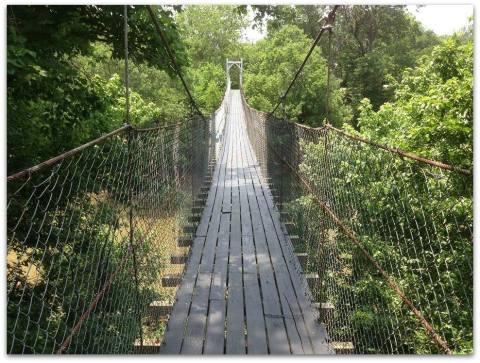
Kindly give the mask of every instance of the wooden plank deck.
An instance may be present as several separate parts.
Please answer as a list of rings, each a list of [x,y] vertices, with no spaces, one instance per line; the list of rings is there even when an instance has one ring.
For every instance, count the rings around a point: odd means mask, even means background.
[[[165,354],[328,354],[333,353],[326,341],[326,331],[316,320],[313,309],[305,294],[296,258],[292,252],[291,243],[282,226],[279,213],[274,207],[272,196],[262,176],[247,135],[240,94],[238,90],[231,90],[221,152],[213,177],[212,184],[192,248],[184,276],[175,301],[160,351]]]

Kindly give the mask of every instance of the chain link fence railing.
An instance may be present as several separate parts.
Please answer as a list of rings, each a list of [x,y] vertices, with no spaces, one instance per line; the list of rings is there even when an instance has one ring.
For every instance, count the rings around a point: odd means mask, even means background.
[[[191,217],[195,201],[205,183],[209,163],[215,158],[214,123],[196,116],[186,121],[175,125],[141,130],[128,126],[44,163],[8,178],[7,242],[7,352],[13,354],[24,353],[134,353],[134,346],[151,345],[151,341],[159,343],[165,324],[154,312],[166,304],[173,302],[176,289],[163,281],[165,275],[181,276],[183,265],[174,261],[179,252],[187,257],[188,245],[180,242],[193,233],[196,219]]]
[[[343,132],[328,125],[321,128],[311,128],[274,117],[250,108],[244,99],[248,133],[260,164],[268,176],[297,255],[311,290],[320,321],[325,325],[332,346],[337,353],[374,354],[425,354],[448,353],[464,354],[473,352],[473,180],[470,172],[383,146]]]

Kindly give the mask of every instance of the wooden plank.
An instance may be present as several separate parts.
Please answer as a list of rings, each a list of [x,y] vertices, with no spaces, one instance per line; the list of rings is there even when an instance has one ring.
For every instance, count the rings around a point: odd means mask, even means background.
[[[275,220],[276,224],[277,235],[280,240],[280,246],[287,257],[287,268],[288,268],[291,281],[292,291],[297,297],[298,304],[309,336],[314,354],[328,354],[332,353],[326,341],[326,333],[324,327],[317,322],[313,309],[310,303],[306,298],[304,288],[308,288],[308,285],[303,287],[300,276],[290,260],[288,258],[289,253],[288,248],[294,248],[286,246],[288,236],[284,236],[282,232],[279,220]],[[305,340],[303,336],[301,336],[303,341]]]
[[[293,354],[312,354],[313,350],[305,324],[303,320],[303,317],[298,304],[297,298],[294,293],[293,287],[287,272],[276,273],[277,282],[281,299],[282,307],[284,312],[285,322],[290,343],[291,350]]]
[[[148,314],[156,318],[161,318],[171,314],[173,306],[171,302],[159,300],[160,301],[152,301],[149,305],[148,310]]]
[[[226,337],[226,354],[245,354],[246,350],[245,343],[245,335],[243,293],[243,277],[241,273],[235,272],[229,274],[229,288],[227,312]]]
[[[193,238],[190,236],[179,236],[178,238],[177,236],[177,241],[178,247],[190,247],[192,244]]]
[[[223,185],[219,188],[220,184],[223,184],[222,176],[223,174],[227,155],[226,148],[224,148],[221,155],[220,162],[216,165],[213,177],[212,184],[210,191],[207,198],[206,204],[203,211],[202,218],[196,232],[196,236],[206,236],[208,229],[209,229],[210,221],[214,206],[217,199],[217,194],[223,193]]]
[[[182,349],[182,353],[195,354],[201,354],[203,349],[203,344],[198,343],[205,339],[211,282],[219,229],[222,216],[221,212],[224,187],[224,178],[226,166],[226,152],[224,156],[219,168],[220,169],[216,183],[217,188],[211,211],[207,209],[205,213],[211,213],[207,227],[207,232],[201,260],[198,270],[198,275],[189,315],[188,315],[185,333],[185,342],[187,343]]]
[[[217,187],[213,202],[213,206],[211,210],[206,210],[205,212],[210,214],[209,222],[206,226],[207,233],[205,245],[199,270],[201,272],[211,272],[212,270],[215,254],[216,245],[222,212],[223,200],[225,189],[225,175],[227,167],[228,152],[227,151],[230,146],[231,142],[230,138],[227,137],[225,148],[228,149],[223,152],[222,160],[220,164],[218,178],[215,183],[216,183]],[[203,229],[199,229],[202,227],[203,218],[196,235],[204,233]],[[213,195],[209,195],[209,200]],[[228,129],[228,135],[230,132]]]
[[[239,180],[241,172],[240,167],[241,157],[237,147],[232,151],[231,168],[231,220],[230,243],[228,267],[228,299],[226,329],[226,354],[245,354],[246,350],[245,335],[243,291],[243,284],[241,223],[240,201]],[[234,140],[238,140],[238,125],[233,135]],[[239,114],[236,111],[231,118],[238,118]],[[238,123],[238,119],[233,121]]]
[[[312,343],[313,353],[320,354],[332,354],[331,350],[326,342],[326,332],[323,326],[316,321],[314,313],[310,303],[306,300],[305,291],[302,291],[303,285],[301,279],[288,255],[293,251],[293,247],[288,239],[288,235],[285,235],[281,225],[279,212],[275,210],[272,198],[268,191],[268,187],[263,186],[265,197],[268,209],[272,215],[272,219],[276,233],[280,243],[280,247],[282,251],[290,277],[293,289],[295,293],[310,339]],[[302,341],[306,340],[302,335]]]
[[[265,318],[262,309],[262,303],[258,281],[258,277],[256,273],[243,273],[246,316],[247,336],[247,348],[249,354],[268,354]]]
[[[225,316],[226,306],[225,295],[227,287],[227,276],[228,254],[229,238],[230,218],[230,214],[221,214],[220,229],[218,236],[218,242],[217,246],[212,284],[210,291],[210,298],[206,336],[204,351],[205,354],[221,354],[224,352],[225,338]]]
[[[290,293],[285,288],[287,282],[278,279],[285,279],[286,268],[281,264],[282,260],[278,255],[278,251],[271,250],[271,241],[275,236],[265,218],[265,205],[262,201],[263,196],[259,187],[259,181],[256,169],[251,168],[251,175],[253,183],[253,187],[257,198],[259,217],[252,215],[252,219],[259,219],[263,225],[265,237],[260,238],[256,244],[257,248],[257,255],[263,256],[268,254],[274,268],[269,270],[263,278],[261,276],[263,298],[266,299],[265,315],[272,317],[277,317],[276,320],[267,321],[267,330],[269,334],[269,350],[278,354],[286,354],[291,352],[298,354],[304,352],[298,332],[298,329],[292,317],[290,305],[295,304],[290,296],[291,303],[289,303],[286,294]],[[281,325],[277,318],[280,317],[285,327],[279,331],[278,328]],[[265,267],[264,261],[258,263],[262,265],[260,271]],[[275,286],[275,293],[272,293],[274,289],[269,286]],[[265,294],[265,288],[269,291]],[[286,340],[290,344],[285,344]],[[280,303],[276,303],[279,299]]]
[[[155,340],[149,340],[145,339],[141,345],[140,340],[135,341],[134,346],[133,353],[136,354],[155,354],[159,353],[160,349],[160,343]]]
[[[268,246],[275,271],[275,275],[281,299],[283,313],[286,318],[285,323],[289,337],[291,348],[293,353],[312,353],[312,349],[308,333],[298,301],[298,297],[293,293],[294,289],[289,274],[295,271],[287,266],[288,260],[280,246],[279,236],[275,227],[275,223],[280,226],[280,215],[273,215],[271,211],[274,205],[267,203],[267,198],[271,198],[267,185],[262,184],[261,170],[257,167],[252,169],[253,184],[257,195],[257,199],[267,239]],[[257,163],[252,151],[246,155],[250,160],[250,165],[256,165]],[[267,190],[267,195],[263,192]]]
[[[257,264],[255,247],[253,239],[253,233],[248,194],[249,192],[247,185],[251,184],[251,180],[249,175],[245,170],[248,165],[243,148],[247,141],[246,137],[240,140],[238,179],[239,177],[239,196],[241,227],[241,234],[243,258],[242,259],[243,281],[243,289],[245,309],[246,340],[247,350],[248,354],[267,354],[268,352],[266,328],[260,291],[260,286],[257,271]],[[245,123],[240,123],[238,128],[243,128]]]
[[[333,349],[334,349],[336,354],[353,354],[354,352],[354,346],[352,342],[331,342],[331,345]]]
[[[325,340],[326,334],[322,325],[315,321],[313,310],[303,291],[302,278],[296,270],[296,264],[288,234],[283,230],[280,215],[274,206],[272,196],[259,167],[246,133],[245,117],[239,91],[232,91],[230,96],[221,152],[212,177],[212,186],[209,191],[183,279],[174,304],[161,352],[196,354],[242,354],[246,352],[250,354],[331,353]]]
[[[193,295],[185,333],[185,337],[189,339],[190,343],[182,347],[182,353],[195,354],[202,354],[203,344],[197,344],[197,342],[204,339],[207,315],[208,307],[209,303],[208,299],[210,290],[211,278],[211,273],[199,272]],[[192,341],[196,343],[191,345]]]
[[[180,353],[183,339],[185,323],[187,318],[194,286],[197,275],[196,274],[201,257],[201,253],[203,249],[205,238],[197,237],[194,241],[188,265],[184,275],[182,283],[176,295],[176,300],[171,313],[167,326],[167,330],[164,337],[160,352],[166,354],[176,354]]]
[[[227,135],[226,142],[222,151],[222,158],[218,168],[218,172],[214,178],[214,182],[216,185],[216,194],[210,193],[207,199],[207,205],[212,208],[206,208],[197,232],[197,236],[206,232],[206,238],[201,260],[198,270],[198,276],[190,311],[187,321],[185,333],[185,340],[186,344],[181,352],[190,354],[202,353],[204,343],[199,344],[206,339],[207,321],[207,315],[209,312],[209,299],[212,280],[212,275],[217,249],[217,243],[219,239],[219,231],[223,217],[222,232],[225,237],[225,230],[228,230],[228,219],[222,214],[223,200],[225,192],[225,179],[229,155],[229,150],[232,144],[229,136],[231,125],[227,129]],[[212,319],[209,319],[212,331],[216,331],[214,327],[220,323],[216,318],[217,314],[213,314]],[[218,268],[215,281],[221,280],[222,272],[220,268]],[[220,294],[218,290],[214,290],[214,294]],[[224,259],[226,264],[226,252],[224,252]],[[221,239],[225,243],[225,238]],[[226,271],[226,266],[222,269]],[[220,315],[225,316],[222,312]],[[208,220],[208,224],[204,222]],[[228,235],[226,239],[228,242]]]
[[[203,338],[199,338],[187,336],[188,337],[185,337],[182,349],[182,354],[200,354],[202,353],[203,345],[204,343]]]
[[[265,317],[268,334],[269,346],[269,354],[290,354],[290,347],[288,341],[287,334],[285,328],[284,319],[280,317],[269,317]]]
[[[173,264],[183,264],[187,263],[188,259],[188,254],[181,253],[177,253],[170,256],[170,263]]]
[[[221,167],[221,162],[216,167],[214,172],[211,189],[207,199],[206,205],[203,211],[202,218],[196,232],[197,236],[194,241],[191,254],[183,280],[182,284],[177,292],[176,300],[169,320],[161,349],[161,353],[170,354],[177,354],[181,352],[184,341],[185,325],[189,317],[193,291],[198,277],[198,271],[206,241],[206,235],[210,225],[211,214],[213,210],[216,197],[224,188],[219,188],[219,182]],[[198,351],[198,340],[190,339],[185,345],[183,352]],[[222,152],[222,161],[226,154]],[[202,338],[202,348],[203,346],[203,336]]]
[[[224,300],[211,300],[210,303],[208,318],[207,336],[206,338],[204,352],[206,354],[224,354],[225,325],[224,324],[225,320],[225,316],[226,304]]]
[[[255,171],[250,160],[248,158],[248,154],[251,153],[251,148],[248,142],[243,142],[242,151],[246,157],[245,177],[250,183],[247,182],[247,192],[250,209],[250,215],[252,223],[255,248],[260,280],[263,308],[263,312],[265,316],[282,316],[283,314],[276,284],[270,255],[266,241],[265,231],[263,227],[260,210],[254,186],[255,182],[253,174]],[[277,353],[290,353],[290,346],[283,318],[279,319],[282,321],[274,320],[268,320],[265,318],[269,351]],[[245,140],[245,136],[239,140]]]

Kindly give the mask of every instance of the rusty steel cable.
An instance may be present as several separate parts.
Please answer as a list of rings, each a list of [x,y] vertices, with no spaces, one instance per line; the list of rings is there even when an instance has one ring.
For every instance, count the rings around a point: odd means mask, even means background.
[[[129,125],[125,125],[109,133],[99,137],[96,139],[86,143],[73,149],[67,151],[61,154],[51,158],[36,165],[25,169],[8,176],[6,181],[9,182],[21,179],[28,178],[33,174],[56,165],[57,164],[93,146],[98,145],[107,140],[118,134],[120,134],[132,127]]]
[[[471,176],[472,174],[471,170],[469,170],[452,165],[447,164],[442,162],[430,159],[396,148],[389,147],[389,146],[380,144],[357,135],[353,135],[349,134],[344,131],[334,127],[330,124],[327,124],[324,126],[350,139],[362,142],[387,151],[394,154],[398,154],[399,156],[411,159],[419,162],[428,164],[442,169],[454,171],[467,176]]]
[[[328,48],[327,69],[327,81],[326,88],[327,86],[326,95],[326,99],[325,103],[326,115],[324,124],[326,124],[330,122],[330,104],[331,82],[331,78],[332,56],[332,28],[331,28],[327,31],[329,31],[328,38]]]
[[[330,32],[334,22],[337,9],[341,6],[335,5],[325,18],[324,20],[324,24],[321,29],[319,33],[312,44],[303,61],[299,68],[297,70],[292,80],[276,105],[273,109],[268,115],[273,115],[281,104],[286,98],[292,87],[301,73],[311,55],[316,47],[322,36],[326,31]]]

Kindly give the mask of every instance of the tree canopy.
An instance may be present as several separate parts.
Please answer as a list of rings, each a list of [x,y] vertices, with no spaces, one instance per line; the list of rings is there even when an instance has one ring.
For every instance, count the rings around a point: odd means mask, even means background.
[[[84,72],[75,65],[73,59],[78,56],[93,56],[98,43],[107,45],[110,50],[109,56],[113,59],[123,59],[123,8],[119,6],[9,6],[7,14],[7,70],[8,154],[8,172],[26,167],[87,141],[122,124],[123,119],[117,111],[124,101],[118,76],[116,81]],[[130,8],[129,16],[130,30],[129,36],[131,48],[130,54],[133,61],[172,74],[164,49],[159,43],[145,8]],[[157,12],[179,63],[186,66],[186,57],[173,16],[173,8],[160,8]],[[34,152],[30,149],[33,144],[36,148]]]
[[[360,132],[372,139],[435,159],[466,168],[472,168],[473,153],[473,42],[461,43],[457,36],[446,39],[432,50],[431,55],[422,57],[417,67],[404,69],[401,81],[391,84],[394,91],[394,101],[383,104],[378,111],[374,111],[371,101],[365,98],[361,103],[359,121]]]
[[[297,69],[303,60],[311,42],[301,29],[293,25],[288,25],[273,33],[247,49],[244,87],[247,98],[251,106],[267,112],[272,111],[281,96],[286,89]],[[285,112],[288,118],[315,126],[321,125],[327,115],[327,62],[320,49],[316,49],[286,100],[285,105]],[[351,118],[350,109],[344,102],[344,90],[340,88],[340,81],[333,75],[330,86],[331,91],[329,119],[332,123],[340,125]]]
[[[413,18],[406,10],[404,6],[343,6],[338,10],[333,33],[332,59],[335,65],[334,70],[335,74],[341,81],[341,86],[346,89],[345,99],[351,106],[356,117],[360,100],[366,97],[370,99],[375,109],[392,98],[393,94],[389,86],[391,76],[397,79],[403,69],[407,67],[413,67],[418,57],[429,52],[438,41],[433,32],[424,30],[420,23]],[[329,9],[325,6],[306,5],[302,6],[253,6],[257,24],[267,22],[268,33],[273,32],[290,24],[297,26],[311,39],[315,38],[323,25],[321,20]],[[328,44],[325,40],[319,43],[325,57],[328,53]]]
[[[285,117],[313,126],[321,125],[326,120],[338,126],[346,124],[363,133],[388,143],[397,142],[404,148],[463,164],[453,149],[471,154],[471,78],[471,58],[467,50],[473,47],[471,27],[451,39],[443,40],[427,31],[401,6],[345,6],[338,10],[330,53],[326,36],[321,40],[279,112]],[[8,43],[7,48],[8,86],[7,90],[8,126],[8,172],[33,164],[122,125],[125,100],[123,86],[123,9],[119,6],[80,6],[9,6],[7,14]],[[220,104],[225,88],[225,59],[244,59],[244,91],[251,105],[263,111],[271,111],[285,90],[319,30],[327,10],[326,6],[282,6],[252,5],[255,25],[266,24],[267,36],[253,44],[242,42],[242,35],[250,24],[246,6],[202,6],[161,6],[155,10],[168,42],[204,115],[212,113]],[[130,82],[132,93],[132,122],[139,125],[175,122],[192,112],[185,95],[144,6],[133,6],[129,8]],[[332,73],[327,106],[327,68],[329,56]],[[443,152],[432,146],[439,141],[444,142]],[[390,131],[373,133],[374,128]],[[407,128],[411,135],[401,134]],[[453,70],[459,74],[443,74]],[[30,145],[37,145],[33,154]]]

